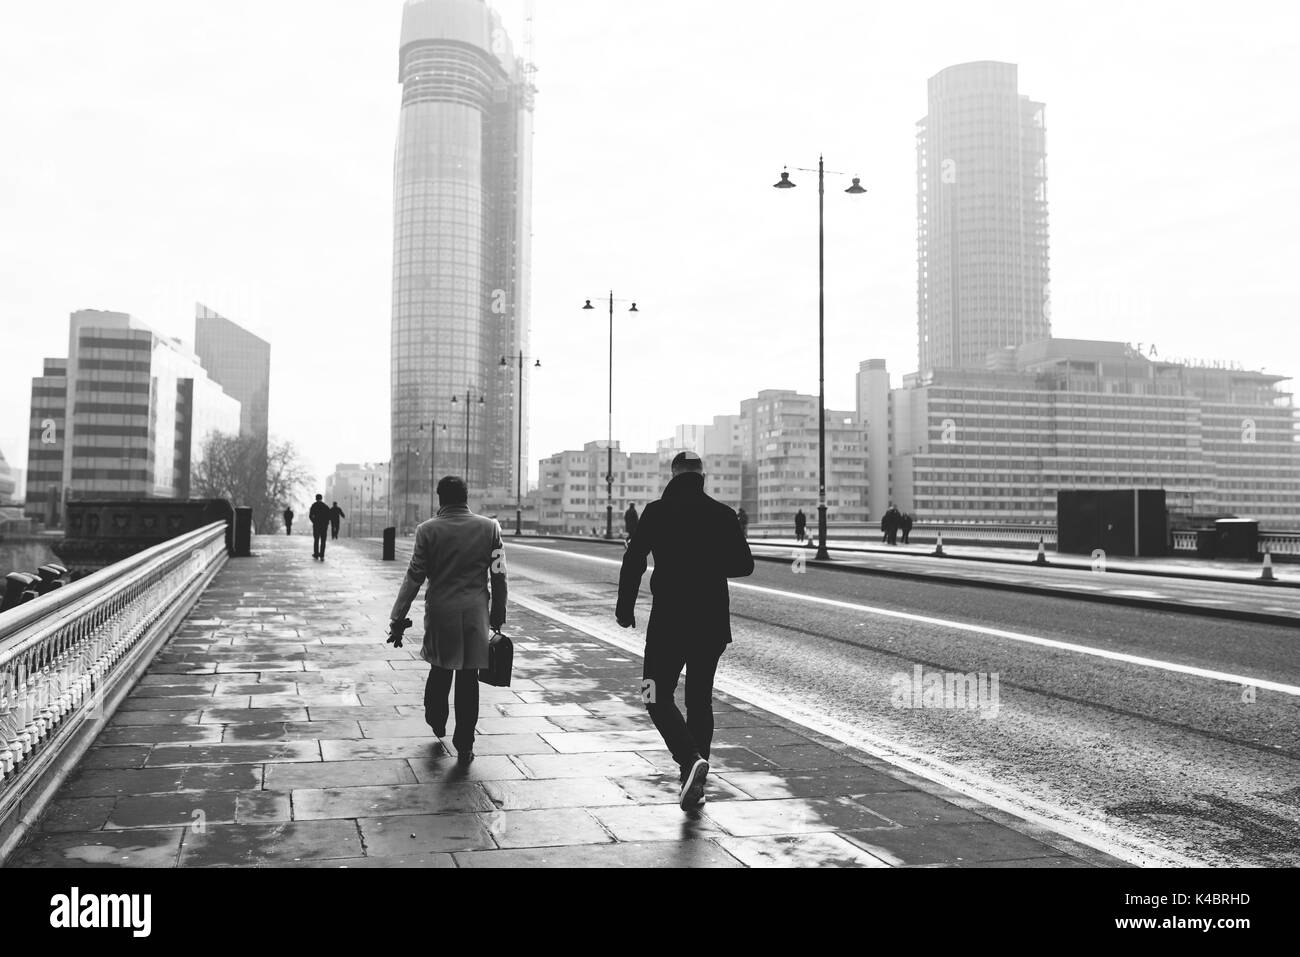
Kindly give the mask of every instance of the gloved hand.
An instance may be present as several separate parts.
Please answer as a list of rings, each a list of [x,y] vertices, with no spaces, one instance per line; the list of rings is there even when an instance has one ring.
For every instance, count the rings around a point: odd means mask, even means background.
[[[394,620],[390,621],[387,644],[393,644],[395,648],[403,648],[404,631],[413,626],[413,622],[409,617],[400,621]]]
[[[636,623],[634,613],[626,618],[616,617],[618,625],[623,628],[628,628],[630,627],[635,628]]]

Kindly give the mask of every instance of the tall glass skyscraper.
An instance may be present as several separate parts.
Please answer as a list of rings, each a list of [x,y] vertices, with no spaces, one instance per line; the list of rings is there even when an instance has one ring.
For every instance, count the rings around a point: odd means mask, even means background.
[[[923,374],[935,369],[984,369],[990,352],[1050,337],[1049,261],[1044,104],[1019,94],[1016,64],[982,61],[952,66],[933,76],[928,82],[928,115],[918,123],[917,146],[919,372]]]
[[[429,513],[431,476],[466,471],[473,498],[489,488],[514,490],[517,463],[528,459],[517,438],[520,403],[524,403],[524,442],[527,435],[527,362],[521,395],[516,361],[503,368],[499,359],[528,351],[532,108],[531,64],[516,56],[498,15],[481,0],[406,0],[399,58],[402,105],[395,157],[392,353],[392,501],[405,522]],[[432,422],[437,421],[436,448],[430,443]]]

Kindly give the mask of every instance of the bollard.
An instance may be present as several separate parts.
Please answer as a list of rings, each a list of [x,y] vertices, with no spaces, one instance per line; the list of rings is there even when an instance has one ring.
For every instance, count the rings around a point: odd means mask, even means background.
[[[942,534],[937,532],[935,551],[932,553],[936,557],[944,557],[945,554],[943,549]]]
[[[1035,559],[1034,563],[1040,565],[1046,565],[1048,562],[1045,551],[1044,537],[1040,535],[1040,541],[1038,545],[1037,555]]]
[[[384,529],[383,534],[383,561],[395,561],[395,551],[396,527],[389,527]]]
[[[233,552],[234,557],[240,557],[244,558],[251,557],[251,541],[253,522],[253,509],[249,507],[237,507],[235,513]]]

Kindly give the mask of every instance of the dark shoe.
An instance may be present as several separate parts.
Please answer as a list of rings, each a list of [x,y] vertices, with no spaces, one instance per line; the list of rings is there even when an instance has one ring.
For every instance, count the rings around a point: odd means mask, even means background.
[[[472,763],[475,757],[473,750],[469,751],[462,751],[457,753],[457,761],[460,766],[464,767]]]
[[[702,758],[698,758],[686,774],[684,779],[679,797],[679,805],[685,811],[691,811],[699,807],[703,803],[705,784],[709,768],[708,762]]]

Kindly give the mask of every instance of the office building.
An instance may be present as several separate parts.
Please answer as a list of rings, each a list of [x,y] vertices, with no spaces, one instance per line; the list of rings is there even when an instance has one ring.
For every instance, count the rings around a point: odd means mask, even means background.
[[[57,523],[66,499],[189,498],[191,470],[201,457],[205,440],[212,432],[238,433],[241,405],[207,376],[197,357],[178,340],[162,337],[128,314],[83,309],[71,315],[68,359],[46,359],[43,375],[33,380],[30,430],[28,515]]]
[[[917,148],[919,370],[922,375],[937,369],[984,369],[989,352],[1050,336],[1049,253],[1044,105],[1019,93],[1016,64],[982,61],[948,67],[928,80],[928,114],[918,123]]]
[[[11,468],[5,459],[2,450],[0,450],[0,505],[7,505],[13,502],[17,496],[21,494],[21,473]]]
[[[752,504],[745,505],[752,522],[788,522],[800,508],[815,523],[819,499],[820,447],[818,397],[787,390],[763,390],[756,397],[742,401],[741,410],[747,444],[740,452],[753,469]],[[862,522],[868,520],[866,455],[862,430],[855,413],[827,409],[825,413],[826,444],[826,497],[829,522]]]
[[[531,362],[525,362],[522,391],[515,361],[501,367],[500,358],[528,354],[532,121],[534,91],[531,64],[516,54],[497,14],[482,0],[408,0],[404,7],[398,66],[402,97],[394,170],[394,251],[391,355],[391,442],[396,500],[429,500],[429,471],[416,462],[415,450],[426,444],[418,429],[435,420],[448,426],[447,448],[469,456],[468,475],[472,504],[481,489],[514,489],[517,465],[527,462],[527,396]],[[524,448],[517,440],[522,402]],[[468,426],[464,415],[467,390],[470,394]]]
[[[269,431],[270,344],[202,304],[196,304],[195,352],[210,378],[241,404],[240,436],[260,436],[264,450]]]
[[[1300,456],[1292,396],[1278,387],[1287,377],[1247,370],[1233,363],[1162,360],[1122,343],[1049,338],[1008,350],[990,370],[940,370],[911,375],[882,402],[878,391],[870,391],[869,420],[889,419],[892,430],[891,487],[896,503],[922,521],[997,523],[1054,523],[1057,492],[1062,489],[1164,488],[1171,512],[1189,515],[1233,515],[1258,519],[1266,529],[1300,527]]]

